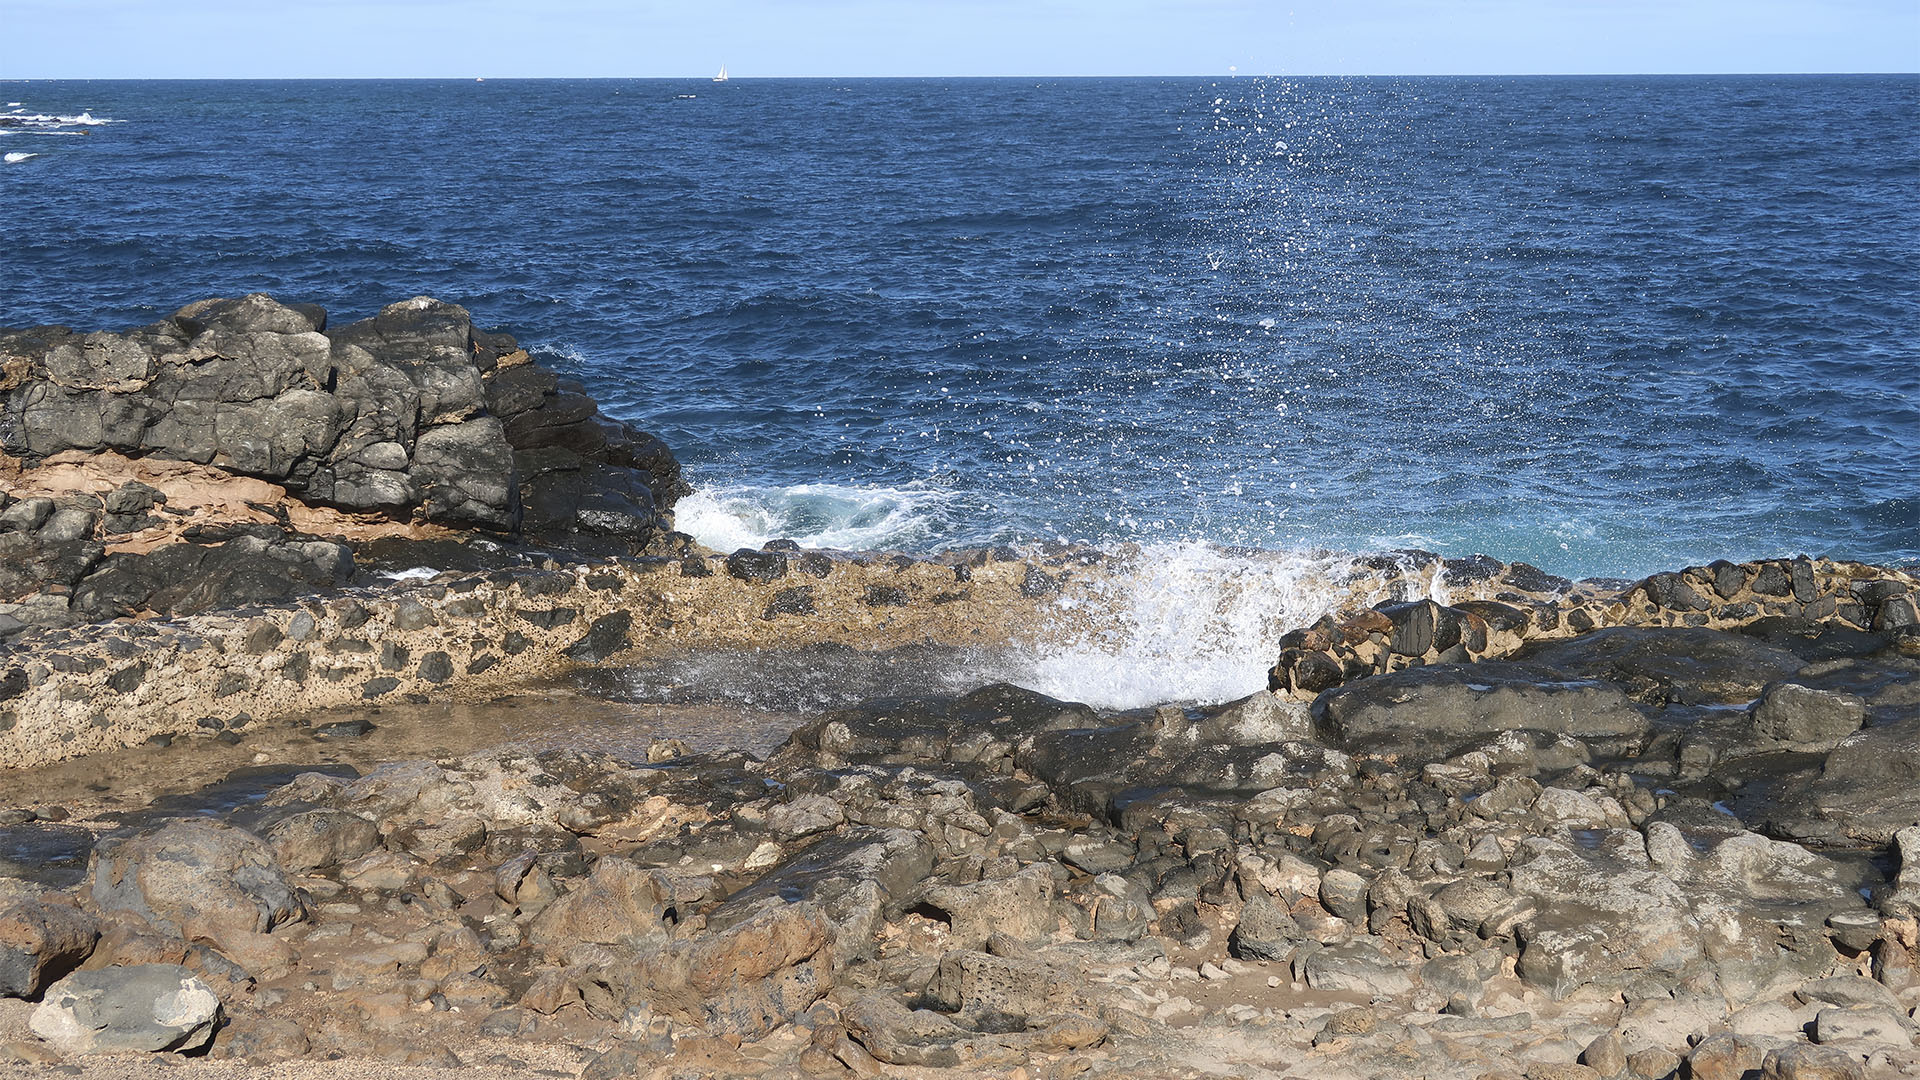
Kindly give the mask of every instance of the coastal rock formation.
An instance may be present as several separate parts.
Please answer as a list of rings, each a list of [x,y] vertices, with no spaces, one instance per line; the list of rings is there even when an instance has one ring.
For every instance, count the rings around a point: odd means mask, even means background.
[[[257,295],[191,304],[160,323],[119,334],[52,327],[0,331],[0,518],[0,635],[24,625],[92,620],[149,610],[177,614],[277,600],[344,584],[355,572],[348,544],[395,536],[429,540],[476,528],[604,554],[635,552],[670,528],[669,510],[686,488],[673,455],[658,439],[601,415],[581,386],[537,364],[508,335],[477,330],[464,308],[422,297],[389,306],[373,318],[329,329],[325,311]]]
[[[622,657],[663,656],[695,649],[779,648],[830,643],[867,651],[927,643],[989,647],[1036,638],[1048,623],[1048,609],[1023,594],[1023,582],[1046,558],[1005,551],[950,552],[937,560],[809,553],[823,577],[806,576],[814,591],[812,611],[769,615],[790,577],[747,581],[719,571],[733,557],[688,548],[679,556],[654,555],[559,567],[446,572],[424,582],[350,587],[330,596],[181,617],[22,630],[0,644],[0,769],[25,767],[154,739],[238,732],[253,724],[341,705],[484,697],[538,678]],[[873,589],[887,589],[903,602],[877,606],[868,602]],[[1087,567],[1053,569],[1064,580]]]
[[[240,826],[176,822],[101,844],[82,888],[35,898],[36,912],[73,904],[75,932],[41,933],[87,971],[177,963],[215,992],[231,1022],[210,1053],[266,1061],[322,1053],[436,1064],[474,1063],[485,1039],[577,1048],[581,1076],[856,1076],[894,1068],[957,1075],[1220,1076],[1225,1061],[1276,1076],[1572,1076],[1913,1075],[1919,999],[1920,832],[1909,811],[1825,801],[1819,780],[1857,775],[1847,751],[1865,735],[1909,727],[1920,678],[1920,633],[1804,625],[1788,640],[1761,622],[1744,629],[1647,632],[1508,662],[1415,668],[1361,679],[1321,695],[1314,716],[1356,699],[1369,719],[1318,732],[1270,694],[1220,708],[1106,712],[999,683],[963,695],[901,694],[817,714],[766,759],[657,742],[632,761],[580,750],[500,750],[383,765],[356,778],[306,773],[265,796]],[[181,906],[171,883],[191,866],[231,868],[233,884]],[[1405,737],[1447,711],[1467,716],[1434,739]],[[1711,688],[1756,696],[1736,706],[1700,697]],[[1028,567],[1006,563],[1004,588],[1017,591]],[[1818,818],[1811,848],[1790,824]],[[1899,812],[1910,822],[1893,838],[1879,832]],[[304,917],[270,898],[299,896]],[[728,585],[773,591],[779,579]]]
[[[643,534],[685,489],[671,453],[654,438],[603,416],[578,385],[534,364],[509,336],[477,330],[462,307],[422,297],[391,305],[369,319],[329,330],[323,309],[256,295],[196,302],[158,323],[122,334],[49,327],[0,333],[0,447],[31,465],[66,451],[118,453],[200,463],[278,483],[307,503],[509,531]]]
[[[52,987],[32,1017],[32,1031],[66,1055],[199,1050],[211,1040],[221,1015],[221,1002],[214,992],[190,971],[175,964],[147,964],[76,973]]]
[[[0,810],[7,840],[59,844],[71,874],[0,860],[0,889],[0,998],[32,998],[35,1042],[0,1045],[0,1061],[181,1049],[255,1062],[342,1055],[442,1067],[495,1063],[536,1046],[579,1076],[1205,1076],[1230,1068],[1283,1077],[1913,1076],[1920,990],[1920,582],[1908,571],[1813,559],[1709,564],[1631,582],[1565,581],[1524,565],[1406,552],[1325,569],[1342,609],[1285,636],[1267,689],[1223,706],[1104,711],[1003,683],[953,695],[911,685],[811,716],[766,758],[660,740],[633,754],[500,748],[304,773],[263,752],[228,791],[132,811],[79,792]],[[1143,554],[1051,546],[908,556],[802,551],[789,541],[723,554],[662,531],[680,484],[671,456],[450,305],[414,300],[330,333],[323,313],[257,297],[201,303],[127,335],[0,331],[0,444],[0,700],[0,768],[19,770],[146,741],[158,756],[219,740],[244,753],[270,721],[324,746],[375,725],[322,710],[360,703],[404,723],[406,705],[500,693],[542,676],[726,650],[863,650],[1021,645],[1108,625]],[[551,561],[490,554],[475,532],[564,538],[573,551]],[[375,585],[355,565],[417,556],[429,569]]]
[[[1823,633],[1833,642],[1849,633],[1885,635],[1919,624],[1920,586],[1911,574],[1853,563],[1801,558],[1737,564],[1724,561],[1651,576],[1622,590],[1550,578],[1525,564],[1504,565],[1492,560],[1446,560],[1473,572],[1447,581],[1448,586],[1487,595],[1453,605],[1422,598],[1333,616],[1284,635],[1279,656],[1269,675],[1269,689],[1305,701],[1348,680],[1428,665],[1536,657],[1565,667],[1577,664],[1584,675],[1612,674],[1635,699],[1694,697],[1695,703],[1735,699],[1780,675],[1783,651],[1768,652],[1763,644],[1701,636],[1700,645],[1745,653],[1741,666],[1668,648],[1663,642],[1688,633],[1763,625],[1776,638]],[[1720,684],[1703,684],[1688,671],[1710,660]],[[1596,628],[1667,628],[1667,636],[1624,631],[1589,636]],[[1647,641],[1661,664],[1641,664],[1635,653]],[[1562,647],[1545,643],[1577,638]]]

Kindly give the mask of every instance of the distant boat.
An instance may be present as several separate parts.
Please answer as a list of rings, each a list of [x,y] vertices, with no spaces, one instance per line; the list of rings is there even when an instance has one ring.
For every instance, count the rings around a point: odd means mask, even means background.
[[[723,82],[728,81],[729,77],[726,66],[723,64],[720,68],[717,74],[712,81],[717,82]]]

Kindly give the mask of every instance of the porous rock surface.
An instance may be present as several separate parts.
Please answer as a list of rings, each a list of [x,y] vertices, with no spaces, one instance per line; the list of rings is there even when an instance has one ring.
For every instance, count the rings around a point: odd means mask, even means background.
[[[335,1054],[446,1064],[476,1061],[487,1038],[572,1048],[581,1076],[909,1076],[1601,1077],[1910,1076],[1920,1067],[1912,1012],[1920,1003],[1920,824],[1883,834],[1895,785],[1848,804],[1823,799],[1820,780],[1864,782],[1844,753],[1855,739],[1912,724],[1920,634],[1804,622],[1784,638],[1771,626],[1636,636],[1631,664],[1598,671],[1583,650],[1558,670],[1536,655],[1485,676],[1523,704],[1563,683],[1607,691],[1592,708],[1640,723],[1534,723],[1525,708],[1438,739],[1349,740],[1263,698],[1216,709],[1106,713],[1004,684],[957,696],[910,693],[819,713],[768,758],[655,745],[640,763],[582,751],[501,751],[389,764],[354,779],[308,774],[268,796],[251,844],[227,826],[167,824],[100,847],[87,886],[34,901],[77,907],[103,929],[84,970],[180,962],[218,992],[231,1019],[211,1053],[258,1061]],[[147,847],[187,865],[254,864],[265,850],[302,906],[269,925],[259,903],[208,903],[199,931],[171,929],[101,884]],[[1862,728],[1826,750],[1781,729],[1773,714],[1788,685],[1858,700]],[[1743,703],[1708,703],[1644,673],[1685,671],[1689,687],[1747,687],[1776,648],[1799,659]],[[1457,704],[1459,682],[1406,682],[1405,673],[1356,679],[1337,693],[1401,686],[1367,708],[1420,712],[1430,684]],[[1818,819],[1815,846],[1783,824]]]

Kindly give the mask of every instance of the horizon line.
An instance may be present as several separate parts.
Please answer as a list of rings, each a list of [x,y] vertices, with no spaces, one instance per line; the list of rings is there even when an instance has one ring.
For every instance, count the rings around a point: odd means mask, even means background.
[[[1098,74],[1023,74],[803,75],[787,74],[729,75],[727,81],[869,80],[874,81],[955,80],[1029,80],[1304,78],[1395,78],[1428,79],[1467,78],[1678,78],[1799,76],[1889,76],[1920,75],[1920,70],[1591,71],[1587,72],[1213,72]],[[710,75],[480,75],[311,75],[289,76],[224,75],[197,76],[65,75],[0,77],[0,85],[40,82],[284,82],[361,81],[475,82],[496,81],[603,81],[722,82]]]

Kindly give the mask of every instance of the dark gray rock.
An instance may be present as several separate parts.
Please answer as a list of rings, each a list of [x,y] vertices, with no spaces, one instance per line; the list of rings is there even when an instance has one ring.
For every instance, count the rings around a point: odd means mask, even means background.
[[[372,318],[328,330],[324,311],[256,295],[191,304],[160,324],[123,334],[77,334],[58,328],[0,332],[0,347],[27,363],[0,396],[0,445],[31,463],[61,450],[114,451],[197,462],[284,484],[299,499],[359,511],[418,514],[433,521],[511,531],[527,525],[544,535],[592,532],[638,546],[655,534],[663,511],[687,490],[672,454],[658,439],[598,414],[593,403],[526,359],[508,337],[477,331],[463,308],[422,297],[389,306]],[[123,497],[106,511],[110,533],[142,527],[149,507]],[[549,460],[522,476],[516,450],[563,450],[560,469]],[[533,521],[523,519],[522,504],[541,507]]]
[[[917,893],[935,865],[932,847],[924,836],[907,830],[858,827],[825,837],[787,857],[752,884],[731,895],[709,915],[709,927],[723,930],[746,922],[768,911],[802,902],[817,907],[834,930],[834,955],[841,962],[872,954],[886,905],[901,902]]]
[[[293,541],[277,530],[269,529],[214,545],[183,543],[164,546],[144,555],[124,553],[111,556],[76,584],[73,597],[73,610],[89,619],[105,619],[149,610],[190,615],[215,608],[282,602],[307,592],[345,585],[355,573],[350,548],[329,541]]]
[[[330,809],[318,809],[294,814],[267,828],[266,837],[276,863],[290,873],[303,873],[344,863],[374,850],[380,843],[379,829],[372,820],[346,811]]]
[[[1644,735],[1649,723],[1618,688],[1592,679],[1570,679],[1546,665],[1487,662],[1469,665],[1435,665],[1413,668],[1347,684],[1321,694],[1314,704],[1315,717],[1326,737],[1354,750],[1417,752],[1443,756],[1488,736],[1514,730],[1539,731],[1585,739],[1632,740]]]
[[[0,601],[20,599],[54,586],[72,587],[97,568],[104,555],[104,546],[91,540],[45,541],[39,535],[23,532],[0,533]]]
[[[1244,959],[1278,961],[1287,959],[1297,942],[1304,937],[1294,919],[1277,905],[1258,883],[1252,885],[1238,921],[1230,937],[1229,945],[1234,955]]]
[[[1882,844],[1890,842],[1896,832],[1920,820],[1920,717],[1867,727],[1836,746],[1827,756],[1812,782],[1781,786],[1764,812],[1766,827],[1775,834],[1806,841]]]
[[[785,576],[788,571],[788,560],[785,554],[778,552],[757,551],[743,548],[728,556],[725,563],[727,572],[730,576],[747,581],[773,581]]]
[[[584,663],[597,663],[603,661],[626,647],[629,643],[633,617],[628,611],[616,611],[594,620],[586,634],[565,650],[565,656]]]
[[[1837,691],[1817,689],[1795,683],[1777,683],[1768,688],[1753,709],[1753,719],[1762,735],[1797,749],[1830,749],[1862,726],[1866,718],[1866,701],[1857,695]]]
[[[508,530],[519,524],[519,489],[514,479],[512,454],[497,418],[482,416],[433,428],[421,433],[416,441],[408,477],[420,496],[424,513],[431,520],[460,525],[473,525]]]
[[[1094,709],[1000,682],[957,698],[883,698],[824,713],[794,732],[775,759],[849,763],[975,765],[1007,760],[1019,746],[1042,732],[1094,728],[1102,723]]]
[[[1560,673],[1562,677],[1605,680],[1622,688],[1633,700],[1654,704],[1707,704],[1745,702],[1754,699],[1766,684],[1789,677],[1802,666],[1802,659],[1789,650],[1755,641],[1747,636],[1697,628],[1641,628],[1617,627],[1598,630],[1569,639],[1529,645],[1513,659]]]
[[[55,500],[45,497],[31,497],[14,502],[0,512],[0,533],[21,532],[34,532],[42,527],[55,510]]]
[[[211,1041],[221,1017],[221,1003],[210,987],[185,968],[174,964],[145,964],[72,973],[49,989],[29,1021],[32,1031],[66,1056],[136,1052],[185,1051],[201,1048]]]

